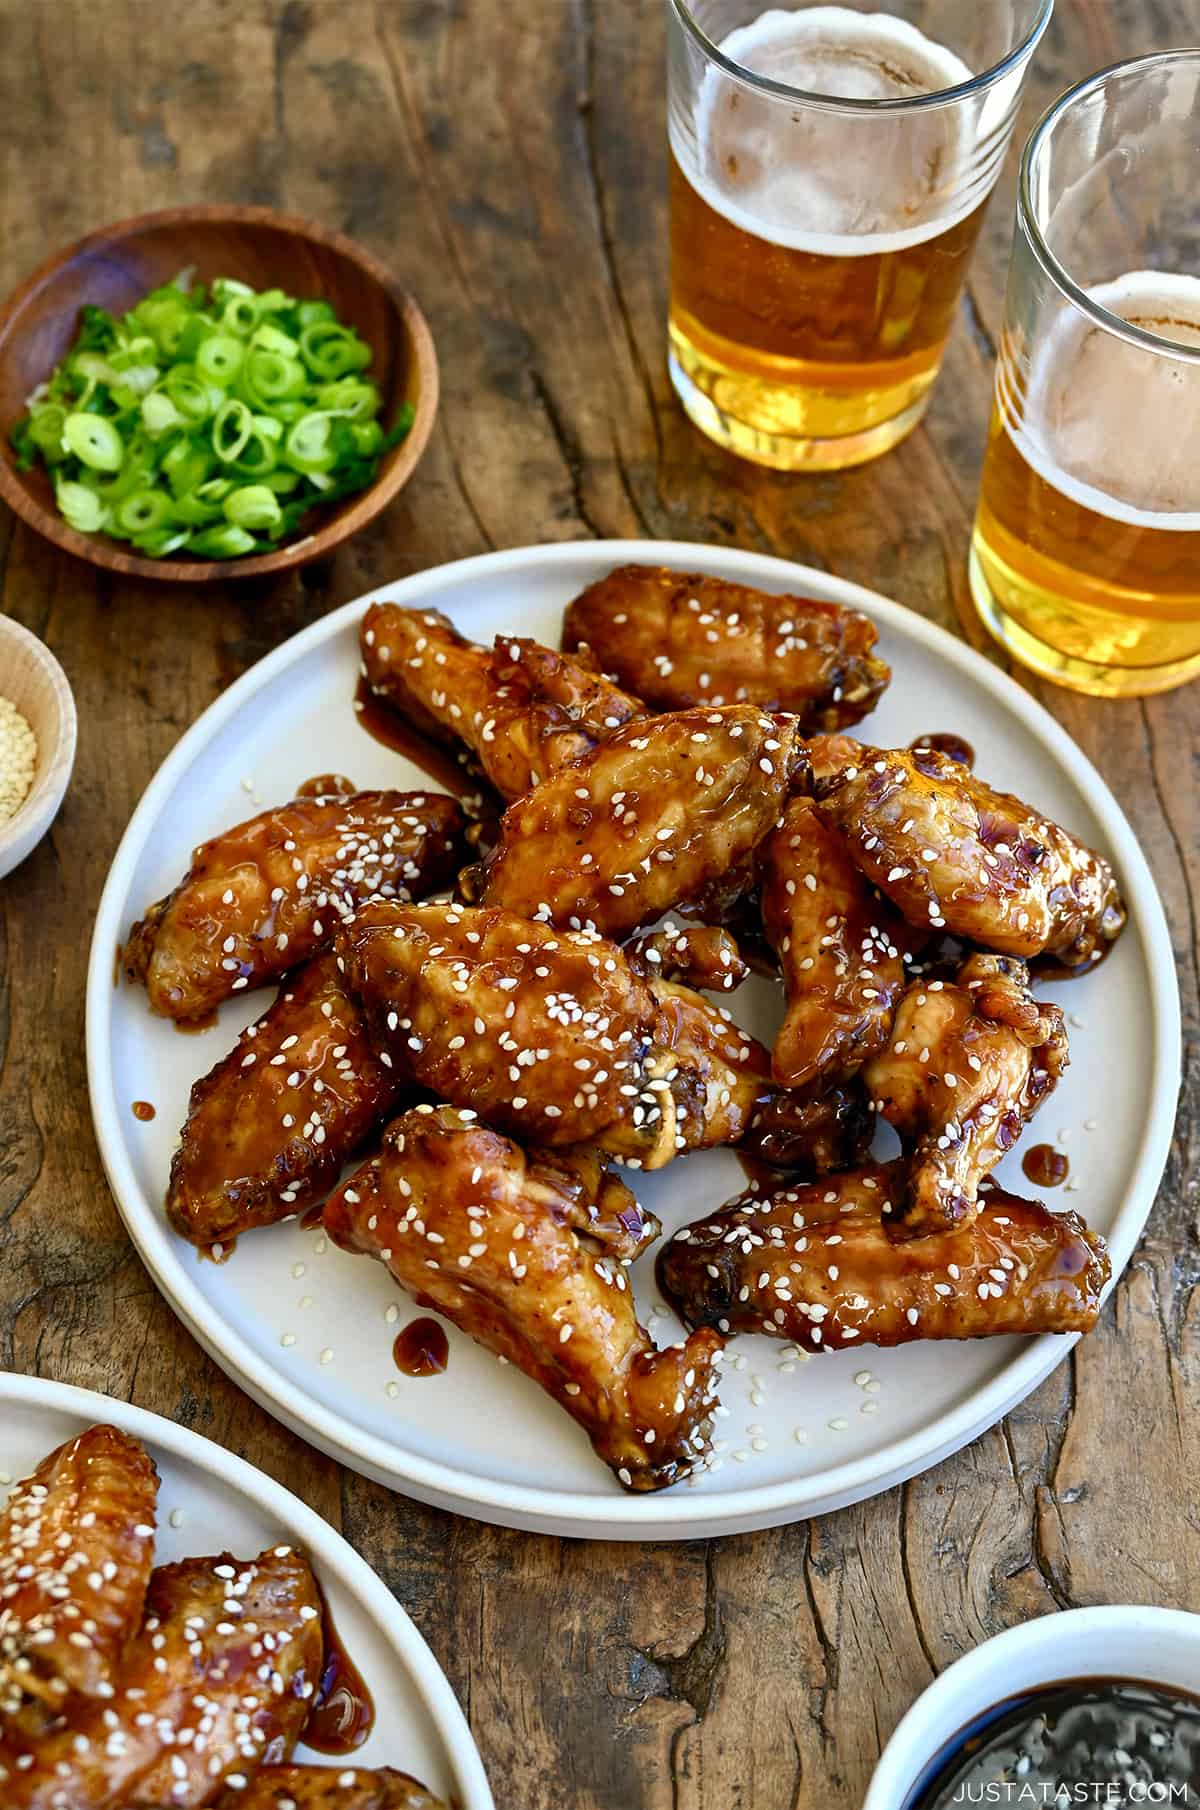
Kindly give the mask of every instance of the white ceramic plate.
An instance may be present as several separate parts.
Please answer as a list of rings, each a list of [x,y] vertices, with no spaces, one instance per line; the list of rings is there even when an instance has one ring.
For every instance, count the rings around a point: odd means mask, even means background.
[[[464,1716],[441,1669],[411,1621],[384,1584],[327,1523],[277,1483],[222,1448],[180,1426],[115,1399],[38,1378],[0,1373],[0,1502],[13,1481],[28,1474],[47,1453],[93,1424],[113,1424],[140,1439],[153,1456],[161,1475],[155,1555],[156,1564],[226,1551],[249,1557],[284,1538],[306,1551],[323,1587],[337,1631],[372,1694],[378,1716],[371,1736],[345,1764],[406,1770],[464,1810],[494,1810],[494,1802]],[[339,1763],[299,1745],[296,1760],[335,1766]]]
[[[1066,1338],[916,1345],[894,1352],[859,1351],[794,1363],[783,1346],[756,1335],[736,1341],[722,1381],[721,1466],[664,1494],[629,1497],[607,1476],[580,1430],[532,1383],[453,1332],[447,1372],[431,1380],[399,1377],[390,1358],[395,1331],[415,1313],[381,1266],[341,1253],[295,1223],[250,1234],[223,1267],[204,1261],[169,1230],[161,1208],[170,1158],[191,1082],[221,1056],[271,994],[231,1000],[210,1032],[186,1036],[149,1014],[141,991],[114,983],[114,950],[142,909],[177,882],[195,842],[292,793],[311,774],[341,770],[362,786],[423,783],[405,762],[364,733],[352,708],[362,599],[324,618],[248,671],[186,734],[147,789],[116,855],[97,917],[88,988],[88,1070],[96,1129],[110,1181],[132,1236],[162,1291],[214,1358],[271,1412],[346,1464],[418,1498],[507,1525],[600,1538],[696,1537],[782,1523],[872,1495],[922,1470],[976,1436],[1027,1394],[1070,1349]],[[1108,1237],[1119,1274],[1145,1221],[1168,1151],[1179,1078],[1179,1012],[1172,954],[1161,906],[1133,834],[1103,782],[1062,730],[1017,685],[959,642],[896,604],[819,572],[746,552],[675,543],[573,543],[499,553],[428,571],[373,593],[409,605],[442,608],[476,641],[514,630],[558,645],[562,607],[582,587],[623,561],[649,560],[857,605],[872,613],[896,677],[863,734],[891,745],[952,728],[974,743],[980,774],[1024,795],[1114,857],[1130,907],[1130,927],[1097,974],[1049,990],[1071,1014],[1072,1068],[1036,1124],[1039,1139],[1066,1135],[1075,1189],[1058,1195]],[[692,1158],[637,1181],[669,1231],[740,1191],[738,1162],[722,1151]],[[734,999],[733,1012],[769,1040],[780,1009],[776,989],[753,983]],[[652,1253],[633,1273],[638,1302],[661,1342],[677,1335],[673,1318],[656,1313]],[[130,1103],[144,1098],[158,1109],[152,1124],[134,1119]],[[999,1176],[1021,1193],[1019,1161],[1008,1160]]]

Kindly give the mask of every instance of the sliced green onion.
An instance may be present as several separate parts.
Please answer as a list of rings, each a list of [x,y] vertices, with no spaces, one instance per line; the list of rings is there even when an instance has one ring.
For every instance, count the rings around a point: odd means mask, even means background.
[[[329,418],[326,414],[314,411],[304,415],[290,427],[284,443],[284,460],[296,470],[310,476],[329,471],[335,462],[336,454],[331,444],[331,430]]]
[[[261,485],[249,485],[234,490],[224,503],[224,513],[227,520],[236,526],[250,530],[269,530],[278,525],[282,518],[282,511],[273,490]]]
[[[300,352],[305,363],[316,379],[330,381],[354,371],[365,368],[370,361],[370,350],[352,329],[348,329],[336,321],[317,321],[304,328],[300,336]]]
[[[90,489],[81,483],[64,479],[56,485],[56,500],[59,510],[71,527],[82,533],[94,533],[100,531],[105,524],[108,512],[100,498]]]
[[[163,527],[170,521],[172,510],[170,497],[160,490],[143,488],[136,491],[117,505],[114,514],[114,524],[119,530],[131,536],[145,534]]]
[[[250,410],[244,402],[230,397],[219,409],[212,426],[212,445],[219,459],[229,463],[239,457],[249,438],[253,428],[253,418]]]
[[[363,490],[376,476],[381,458],[409,432],[413,410],[405,404],[388,430],[379,418],[383,399],[367,373],[371,349],[324,298],[296,298],[277,286],[257,292],[237,279],[217,278],[207,288],[187,269],[118,316],[89,303],[82,306],[76,340],[58,366],[28,397],[23,417],[8,430],[18,469],[49,468],[63,516],[82,532],[110,532],[155,559],[178,553],[225,559],[275,545],[298,529],[310,508]]]
[[[190,540],[190,550],[207,557],[225,558],[241,556],[255,551],[256,543],[252,533],[232,523],[223,524],[203,530]]]
[[[200,343],[194,354],[195,367],[199,375],[209,381],[224,385],[231,383],[239,370],[245,355],[245,346],[241,340],[228,333],[214,333]]]
[[[90,470],[112,472],[118,470],[122,462],[124,447],[121,435],[113,423],[102,417],[90,413],[73,412],[67,415],[63,427],[63,445],[65,450],[73,454]]]

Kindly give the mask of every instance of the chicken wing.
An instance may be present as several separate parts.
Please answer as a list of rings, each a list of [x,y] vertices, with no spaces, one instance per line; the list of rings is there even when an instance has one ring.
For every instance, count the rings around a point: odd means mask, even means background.
[[[486,1348],[515,1364],[555,1398],[586,1431],[598,1455],[632,1492],[663,1488],[687,1474],[708,1448],[703,1426],[714,1397],[720,1337],[706,1330],[659,1352],[638,1323],[624,1268],[597,1254],[570,1228],[570,1212],[559,1191],[557,1173],[513,1143],[451,1107],[423,1107],[405,1114],[388,1128],[381,1155],[360,1169],[327,1203],[323,1223],[338,1246],[379,1257],[420,1306],[437,1310]]]
[[[285,1546],[245,1562],[230,1557],[191,1559],[153,1571],[144,1621],[115,1676],[111,1697],[74,1709],[41,1740],[28,1743],[16,1730],[0,1729],[0,1779],[5,1810],[134,1810],[156,1805],[191,1810],[214,1803],[226,1781],[241,1780],[263,1760],[287,1760],[299,1735],[321,1672],[323,1647],[318,1587],[306,1560]]]
[[[515,800],[560,767],[574,763],[621,724],[644,713],[644,707],[585,662],[521,637],[498,637],[493,650],[468,642],[440,612],[415,611],[384,602],[369,607],[361,625],[360,642],[365,676],[372,690],[427,734],[462,747],[504,799]]]
[[[172,1162],[166,1203],[169,1220],[179,1234],[203,1250],[299,1212],[330,1190],[348,1156],[376,1124],[391,1112],[400,1090],[399,1076],[375,1056],[361,1010],[345,989],[334,955],[329,951],[290,977],[266,1015],[244,1030],[232,1050],[192,1087],[188,1115]]]
[[[761,902],[765,935],[779,958],[788,1006],[773,1049],[773,1073],[779,1083],[796,1088],[848,1080],[887,1040],[897,1001],[905,984],[904,954],[912,951],[914,933],[865,879],[837,832],[828,827],[808,798],[789,799],[781,824],[766,840],[760,852]]]
[[[368,1770],[360,1767],[277,1765],[263,1767],[242,1789],[227,1792],[219,1801],[218,1810],[447,1810],[447,1806],[411,1777],[390,1769]]]
[[[562,932],[503,911],[444,906],[403,907],[380,901],[365,907],[339,932],[338,953],[349,989],[361,1000],[381,1061],[455,1106],[474,1110],[489,1123],[544,1146],[592,1144],[636,1167],[659,1168],[681,1151],[738,1140],[758,1102],[771,1091],[768,1053],[700,995],[673,983],[642,981],[616,945],[587,933]]]
[[[38,1731],[71,1693],[96,1701],[105,1698],[127,1645],[139,1628],[152,1564],[158,1478],[154,1464],[137,1440],[109,1425],[95,1426],[51,1452],[29,1477],[15,1486],[0,1516],[0,1723],[14,1717],[28,1734]]]
[[[648,979],[679,980],[694,988],[715,991],[732,991],[748,976],[749,968],[742,958],[735,938],[726,929],[703,926],[684,928],[668,923],[656,932],[638,938],[626,945],[625,954],[635,972]]]
[[[1067,968],[1082,968],[1100,959],[1123,927],[1126,913],[1109,863],[1015,797],[992,790],[956,760],[931,749],[887,750],[864,748],[861,762],[818,784],[819,809],[826,823],[841,833],[863,873],[887,895],[911,925],[941,930],[1006,954],[1029,958],[1046,952]]]
[[[840,1349],[852,1345],[892,1346],[920,1339],[960,1339],[1014,1333],[1085,1332],[1095,1324],[1110,1268],[1106,1245],[1075,1213],[1053,1214],[1045,1206],[990,1188],[973,1223],[899,1245],[890,1238],[881,1210],[902,1184],[904,1164],[867,1167],[763,1198],[744,1196],[678,1234],[659,1254],[659,1287],[689,1326],[716,1326],[722,1333],[764,1332],[811,1349]]]
[[[1031,997],[1027,966],[1016,958],[976,953],[962,965],[953,981],[923,978],[914,981],[899,1003],[889,1046],[864,1067],[864,1080],[878,1110],[899,1132],[911,1160],[905,1185],[894,1189],[888,1225],[896,1237],[918,1237],[952,1227],[974,1216],[979,1183],[1018,1139],[1024,1126],[1056,1085],[1069,1060],[1062,1010]]]
[[[771,1091],[755,1109],[746,1132],[739,1142],[739,1151],[755,1171],[784,1171],[791,1180],[807,1180],[862,1164],[869,1154],[876,1117],[858,1080],[823,1092],[785,1089]]]
[[[872,653],[878,637],[874,625],[859,611],[799,596],[768,594],[730,581],[658,567],[632,565],[619,568],[587,589],[569,605],[564,618],[564,646],[587,649],[619,682],[661,711],[738,702],[796,714],[805,732],[834,729],[857,721],[873,708],[891,676],[887,665]]]
[[[463,879],[476,900],[570,928],[594,927],[605,935],[620,936],[697,897],[716,879],[738,869],[778,821],[787,794],[807,764],[794,719],[775,719],[750,706],[685,711],[625,725],[576,766],[562,770],[505,810],[495,850]]]
[[[202,1017],[233,993],[264,984],[312,958],[331,943],[337,919],[361,900],[374,895],[407,898],[433,892],[448,883],[462,854],[463,815],[454,800],[436,793],[377,791],[325,797],[299,797],[287,805],[263,813],[196,848],[188,875],[133,927],[124,959],[131,980],[145,982],[152,1011],[180,1021]]]

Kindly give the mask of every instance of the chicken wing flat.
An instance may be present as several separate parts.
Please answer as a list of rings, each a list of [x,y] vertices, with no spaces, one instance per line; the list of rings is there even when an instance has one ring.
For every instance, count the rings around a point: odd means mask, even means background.
[[[188,1115],[172,1162],[166,1203],[169,1221],[180,1235],[203,1250],[299,1212],[329,1191],[345,1161],[374,1125],[390,1114],[399,1093],[399,1077],[374,1054],[361,1009],[345,990],[335,956],[330,951],[291,976],[266,1014],[244,1030],[232,1050],[192,1087]]]
[[[154,1464],[137,1440],[109,1425],[90,1428],[50,1453],[29,1477],[15,1486],[0,1516],[0,1723],[15,1717],[26,1731],[36,1730],[72,1693],[91,1700],[105,1698],[128,1643],[139,1628],[152,1565],[158,1476]]]
[[[781,1084],[795,1088],[846,1081],[886,1042],[897,1002],[905,984],[904,953],[913,950],[914,934],[863,876],[838,832],[828,827],[808,798],[789,799],[780,826],[767,838],[760,852],[761,907],[765,932],[779,959],[788,1006],[773,1049],[773,1073]]]
[[[331,943],[338,918],[367,896],[418,897],[448,884],[462,855],[463,816],[454,799],[430,792],[371,791],[324,797],[303,797],[264,813],[198,847],[184,880],[133,927],[124,957],[129,978],[145,983],[152,1011],[180,1021],[203,1017],[233,993],[264,984],[312,958]]]
[[[659,1352],[638,1323],[625,1271],[574,1233],[554,1169],[544,1169],[538,1157],[448,1106],[406,1112],[386,1132],[382,1152],[339,1189],[325,1207],[324,1226],[340,1247],[379,1257],[419,1305],[440,1312],[487,1349],[513,1363],[545,1389],[586,1431],[598,1455],[631,1492],[661,1489],[685,1476],[708,1448],[703,1424],[713,1402],[720,1337],[707,1329]]]
[[[342,1766],[264,1766],[242,1789],[228,1791],[219,1801],[218,1810],[447,1810],[447,1806],[411,1777],[390,1769],[371,1770]]]
[[[975,1215],[979,1183],[1018,1139],[1026,1123],[1056,1085],[1069,1060],[1066,1033],[1060,1007],[1032,998],[1027,966],[1016,958],[976,953],[963,964],[952,982],[923,978],[914,982],[900,1001],[889,1046],[864,1067],[864,1081],[877,1109],[898,1131],[911,1159],[905,1184],[894,1190],[888,1225],[896,1237],[918,1237],[953,1227]]]
[[[863,1168],[765,1198],[744,1196],[680,1233],[662,1249],[658,1264],[660,1287],[688,1325],[717,1327],[723,1332],[759,1332],[793,1341],[809,1350],[864,1345],[893,1346],[921,1339],[961,1339],[996,1335],[1085,1332],[1095,1324],[1110,1268],[1105,1242],[1074,1213],[1054,1214],[1040,1203],[990,1190],[972,1224],[897,1245],[888,1234],[881,1207],[896,1194],[903,1163]]]
[[[699,705],[745,703],[797,715],[805,732],[836,729],[859,720],[873,708],[891,676],[887,665],[873,653],[878,631],[863,613],[800,596],[768,594],[730,581],[658,567],[632,565],[619,568],[587,589],[569,605],[564,618],[564,646],[587,649],[620,683],[660,710],[678,710]]]
[[[545,1146],[592,1144],[634,1166],[656,1169],[685,1151],[738,1140],[757,1104],[771,1089],[768,1053],[700,994],[674,984],[641,980],[616,945],[588,933],[561,932],[507,912],[450,905],[403,907],[380,901],[364,907],[339,933],[338,950],[348,988],[362,1003],[381,1061],[451,1104],[474,1111],[498,1128]]]
[[[111,1697],[73,1710],[41,1740],[27,1743],[16,1730],[0,1730],[0,1777],[4,1810],[136,1810],[158,1805],[191,1810],[214,1803],[226,1782],[252,1775],[261,1761],[289,1759],[321,1675],[323,1647],[318,1587],[306,1560],[284,1546],[246,1562],[230,1557],[191,1559],[153,1571],[143,1623],[114,1678]]]
[[[361,625],[360,641],[365,677],[373,691],[425,733],[460,748],[506,801],[518,798],[560,767],[574,763],[625,721],[645,713],[641,701],[626,694],[584,660],[565,655],[522,637],[498,637],[492,650],[465,640],[444,615],[380,602],[369,607]]]
[[[843,836],[860,868],[914,927],[929,926],[1002,953],[1028,958],[1047,953],[1065,968],[1083,968],[1100,958],[1122,929],[1126,914],[1109,862],[1013,796],[992,790],[960,763],[932,749],[886,750],[863,748],[862,763],[818,784],[819,809],[826,822]]]
[[[685,711],[625,725],[576,766],[562,770],[505,810],[496,847],[468,882],[477,901],[575,929],[591,926],[606,935],[621,936],[700,896],[714,880],[738,869],[778,821],[787,793],[807,764],[794,719],[775,719],[751,706]]]

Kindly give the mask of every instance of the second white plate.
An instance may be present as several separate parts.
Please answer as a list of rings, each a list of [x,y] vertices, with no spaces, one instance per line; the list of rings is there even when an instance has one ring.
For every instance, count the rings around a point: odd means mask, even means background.
[[[297,1747],[296,1762],[335,1766],[390,1767],[409,1773],[464,1810],[494,1810],[493,1800],[462,1712],[428,1647],[384,1584],[333,1529],[286,1490],[248,1464],[187,1429],[118,1400],[39,1378],[0,1373],[0,1503],[15,1479],[28,1475],[46,1454],[94,1424],[112,1424],[143,1441],[161,1474],[155,1564],[228,1551],[249,1558],[284,1537],[308,1554],[325,1594],[336,1630],[371,1693],[376,1708],[376,1726],[366,1742],[342,1763]]]
[[[142,992],[113,982],[114,951],[136,916],[180,878],[194,843],[291,794],[312,773],[342,771],[364,786],[429,782],[361,729],[352,707],[362,600],[332,614],[272,653],[226,692],[186,734],[147,789],[114,859],[97,918],[88,985],[88,1062],[93,1113],[107,1172],[130,1233],[160,1288],[214,1358],[272,1413],[349,1466],[425,1501],[511,1526],[600,1538],[689,1538],[761,1527],[816,1514],[881,1491],[938,1461],[1000,1418],[1065,1356],[1071,1341],[1054,1337],[850,1352],[798,1362],[785,1347],[757,1336],[736,1340],[722,1378],[719,1467],[662,1495],[627,1497],[602,1469],[580,1431],[535,1385],[453,1332],[447,1372],[425,1380],[400,1377],[390,1359],[394,1335],[416,1311],[380,1266],[340,1253],[295,1223],[249,1235],[223,1267],[206,1262],[168,1229],[161,1202],[189,1088],[271,998],[261,993],[229,1002],[212,1031],[187,1037],[149,1014]],[[756,554],[680,543],[599,542],[514,550],[431,570],[372,593],[414,607],[439,607],[476,641],[515,631],[558,645],[563,605],[581,588],[623,561],[652,561],[864,607],[876,621],[895,679],[862,735],[892,746],[932,731],[955,730],[973,743],[981,776],[1027,797],[1114,858],[1130,908],[1130,925],[1112,957],[1090,978],[1048,989],[1069,1014],[1072,1068],[1037,1122],[1037,1139],[1061,1137],[1072,1163],[1071,1190],[1049,1198],[1076,1208],[1109,1239],[1116,1274],[1128,1260],[1152,1202],[1169,1146],[1179,1079],[1179,1009],[1171,946],[1153,882],[1133,834],[1103,781],[1053,719],[1014,683],[958,641],[892,602],[822,573]],[[639,1190],[669,1231],[739,1192],[743,1177],[732,1155],[712,1152],[638,1179]],[[776,990],[753,983],[735,997],[734,1014],[769,1041],[780,1010]],[[656,1300],[652,1253],[633,1272],[639,1308],[661,1343],[678,1327]],[[1018,1157],[1001,1165],[1000,1180],[1025,1193]],[[134,1100],[155,1105],[152,1123],[133,1118]]]

